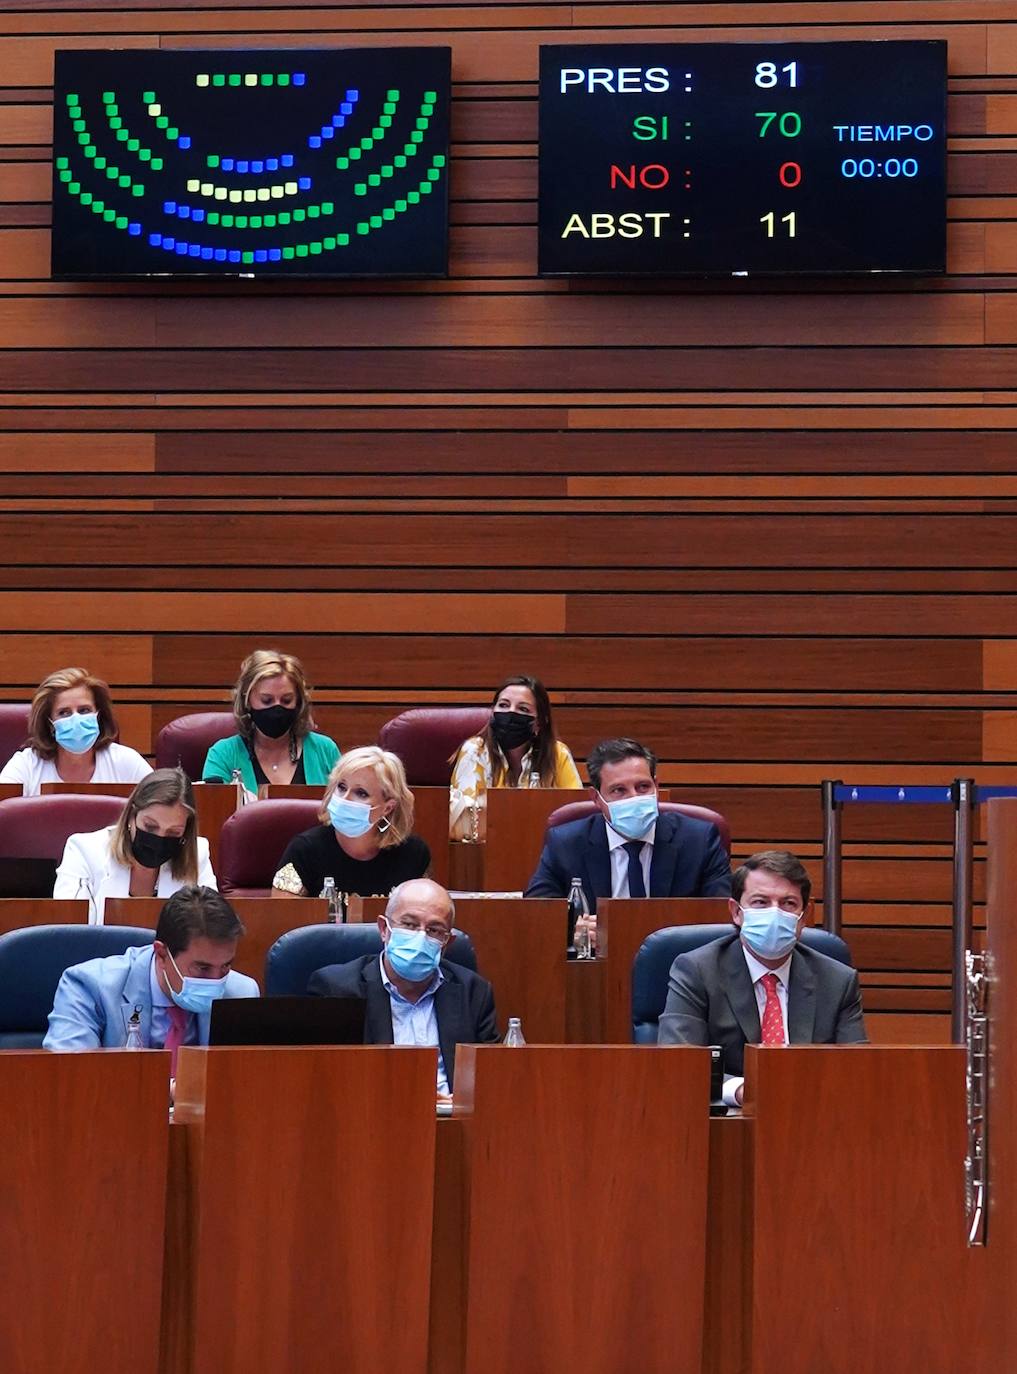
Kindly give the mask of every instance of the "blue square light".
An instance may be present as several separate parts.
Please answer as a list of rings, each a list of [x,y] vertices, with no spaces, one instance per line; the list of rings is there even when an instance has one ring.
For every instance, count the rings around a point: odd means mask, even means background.
[[[268,261],[268,257],[267,250],[263,249],[255,249],[254,254],[255,262],[263,263]]]
[[[241,252],[238,250],[229,250],[227,256],[230,263],[239,263],[241,260]]]
[[[227,259],[227,250],[222,248],[218,248],[214,250],[214,260],[218,262],[225,262]]]
[[[356,89],[352,89],[346,91],[346,100],[349,102],[355,102],[359,100],[360,91]]]
[[[141,223],[133,222],[128,225],[128,232],[130,236],[140,236],[142,232]]]
[[[148,241],[150,246],[159,247],[162,243],[162,235],[159,233],[153,232],[148,235]]]
[[[181,149],[189,149],[191,146],[191,139],[189,136],[181,135],[178,139],[178,147]]]
[[[331,139],[334,135],[335,130],[331,125],[322,127],[321,134],[324,139]]]
[[[276,262],[280,261],[282,257],[281,249],[277,247],[268,249],[268,255],[269,261]]]
[[[264,162],[261,160],[253,160],[251,163],[251,171],[254,173],[262,173],[264,170]]]
[[[196,244],[191,244],[188,248],[188,255],[193,258],[201,258],[201,246]]]
[[[224,171],[230,171],[234,170],[234,160],[231,158],[227,158],[223,157],[221,161],[221,169]]]
[[[239,173],[247,173],[249,169],[249,165],[248,160],[238,160],[236,163],[236,171]]]
[[[298,188],[305,191],[311,189],[311,177],[298,177]]]
[[[297,72],[292,74],[292,84],[295,86],[304,86],[306,83],[306,74]]]
[[[274,157],[266,160],[265,164],[266,170],[273,172],[278,170],[279,166],[279,159]]]
[[[185,220],[191,218],[191,208],[186,205],[181,205],[178,210],[179,217]]]
[[[164,202],[163,210],[165,214],[174,215],[176,212],[176,201],[168,200]]]
[[[191,218],[193,222],[204,223],[206,213],[202,208],[191,208]]]
[[[320,136],[315,136],[313,135],[308,137],[308,147],[315,149],[321,148],[322,144],[322,140]]]
[[[162,239],[162,246],[167,251],[173,251],[176,243],[174,236],[167,236]]]
[[[214,250],[210,247],[203,247],[201,250],[201,256],[203,260],[208,261],[212,260]]]
[[[280,160],[283,167],[287,168],[293,166],[294,162],[294,156],[290,154],[283,154]]]
[[[182,241],[178,240],[175,245],[175,251],[178,256],[188,256],[189,245],[186,241]]]

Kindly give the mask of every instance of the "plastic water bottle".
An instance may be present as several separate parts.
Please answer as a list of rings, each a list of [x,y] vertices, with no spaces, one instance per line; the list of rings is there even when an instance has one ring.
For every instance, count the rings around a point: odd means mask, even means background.
[[[326,876],[320,896],[326,899],[328,904],[328,923],[343,923],[344,919],[341,897],[337,890],[334,877]]]
[[[509,1019],[507,1032],[503,1042],[504,1046],[515,1047],[525,1046],[526,1042],[522,1032],[521,1023],[521,1019],[514,1017]]]
[[[236,794],[236,809],[238,810],[246,804],[247,800],[247,792],[243,782],[242,774],[240,769],[233,769],[231,775],[231,783],[234,785]]]
[[[581,879],[573,877],[568,902],[568,932],[569,940],[567,953],[571,957],[578,959],[589,959],[593,957],[593,952],[589,930],[582,918],[587,918],[591,914]]]
[[[541,785],[540,774],[537,770],[531,770],[529,774],[528,787],[530,790],[539,789]]]
[[[144,1050],[144,1046],[140,1024],[140,1009],[136,1007],[128,1021],[128,1025],[125,1049],[130,1050]]]

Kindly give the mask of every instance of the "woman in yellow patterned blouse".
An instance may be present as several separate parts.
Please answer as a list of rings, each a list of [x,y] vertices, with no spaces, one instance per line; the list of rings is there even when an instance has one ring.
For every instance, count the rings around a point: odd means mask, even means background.
[[[488,787],[553,788],[581,789],[583,785],[570,750],[556,738],[548,693],[536,677],[522,675],[506,678],[493,696],[491,721],[480,734],[465,741],[455,756],[450,793],[450,837],[463,840],[482,838],[486,828],[486,794]]]

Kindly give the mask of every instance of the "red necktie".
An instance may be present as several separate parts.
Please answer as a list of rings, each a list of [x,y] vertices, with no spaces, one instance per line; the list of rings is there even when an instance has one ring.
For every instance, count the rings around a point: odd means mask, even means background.
[[[189,1021],[189,1013],[174,1004],[169,1010],[170,1025],[163,1047],[171,1053],[171,1078],[176,1076],[177,1055],[180,1047],[184,1043]]]
[[[766,998],[762,1020],[761,1044],[764,1046],[773,1045],[781,1046],[785,1045],[784,1022],[777,990],[778,980],[775,973],[769,971],[760,980],[764,987]]]

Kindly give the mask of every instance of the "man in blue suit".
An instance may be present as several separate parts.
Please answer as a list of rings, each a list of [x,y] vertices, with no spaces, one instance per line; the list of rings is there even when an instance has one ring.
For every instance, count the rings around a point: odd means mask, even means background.
[[[129,949],[123,954],[90,960],[65,970],[58,985],[43,1048],[58,1050],[124,1047],[130,1026],[137,1026],[144,1048],[169,1048],[173,1057],[171,1072],[175,1072],[176,1049],[182,1045],[207,1045],[212,1002],[222,997],[258,997],[259,989],[255,980],[230,970],[244,927],[227,900],[212,888],[190,885],[173,894],[160,911],[154,945]]]
[[[600,897],[729,897],[731,889],[730,861],[717,828],[709,822],[672,812],[659,812],[655,775],[657,759],[650,749],[630,738],[604,740],[588,755],[587,766],[597,808],[595,815],[548,829],[539,865],[525,892],[526,897],[567,896],[574,878],[580,878],[592,912]]]

